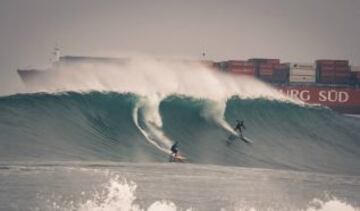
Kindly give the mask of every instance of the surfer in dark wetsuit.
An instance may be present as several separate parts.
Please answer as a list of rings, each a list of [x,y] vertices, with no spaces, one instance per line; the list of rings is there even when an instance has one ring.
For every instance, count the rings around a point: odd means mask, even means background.
[[[170,155],[171,157],[170,161],[175,161],[178,154],[178,143],[177,141],[171,146],[170,151],[171,149],[171,153]]]
[[[244,121],[242,121],[236,120],[237,124],[236,122],[236,125],[234,129],[235,131],[238,130],[240,134],[241,138],[243,138],[242,132],[242,128],[245,129],[246,129],[245,124],[244,126]]]

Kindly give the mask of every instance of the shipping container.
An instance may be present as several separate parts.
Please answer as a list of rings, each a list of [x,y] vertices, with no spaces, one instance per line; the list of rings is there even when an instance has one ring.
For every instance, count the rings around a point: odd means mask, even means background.
[[[256,73],[254,68],[233,68],[229,69],[229,72],[240,74],[251,75],[255,76],[256,74],[254,73]]]
[[[335,71],[340,72],[350,72],[350,70],[349,66],[344,66],[340,67],[336,66],[335,69]]]
[[[263,75],[258,78],[264,81],[278,83],[285,83],[287,82],[287,78],[282,77],[278,77],[267,75]]]
[[[334,84],[334,76],[327,76],[325,77],[326,76],[319,78],[318,82],[320,83],[327,84]]]
[[[252,62],[239,60],[231,60],[226,62],[229,64],[227,65],[232,66],[246,66],[244,67],[254,66],[254,64]]]
[[[274,73],[273,74],[277,76],[279,76],[288,77],[289,73],[289,70],[287,69],[274,69]]]
[[[320,77],[325,76],[335,76],[335,71],[330,70],[328,71],[324,70],[320,72],[319,71],[319,75]]]
[[[274,67],[274,69],[289,69],[289,66],[286,64],[275,64]]]
[[[253,73],[249,72],[229,72],[232,74],[238,75],[249,76],[254,77],[257,76]]]
[[[317,67],[318,66],[327,65],[342,66],[349,66],[349,61],[347,60],[316,60]]]
[[[316,73],[315,69],[290,69],[289,71],[290,75],[299,75],[314,76],[316,75]]]
[[[335,60],[327,60],[324,59],[320,60],[316,60],[316,62],[317,66],[326,65],[335,65]]]
[[[315,75],[311,76],[307,75],[290,75],[289,78],[289,82],[297,82],[310,83],[314,83],[316,82],[316,78]]]
[[[274,65],[272,64],[260,64],[259,67],[261,69],[273,69],[274,67]]]
[[[347,60],[336,60],[335,63],[336,66],[349,66],[349,61]]]
[[[353,72],[355,73],[354,82],[355,84],[359,84],[360,86],[360,72]]]
[[[334,80],[334,84],[349,84],[350,82],[350,78],[349,77],[346,77],[342,78],[335,78]]]
[[[335,72],[335,76],[338,77],[342,77],[340,76],[345,77],[350,77],[351,76],[351,72]]]
[[[351,66],[351,71],[356,72],[360,72],[360,66]]]
[[[262,68],[260,70],[259,68],[259,73],[260,77],[262,75],[273,75],[274,71],[274,69],[270,68]]]
[[[320,83],[333,84],[349,84],[350,82],[350,77],[342,77],[328,76],[324,77],[326,76],[322,77],[319,80]]]
[[[315,69],[315,65],[310,63],[289,63],[290,70],[291,69]]]
[[[323,66],[319,68],[319,71],[335,71],[335,66]]]
[[[280,64],[280,59],[274,59],[258,58],[252,58],[248,60],[248,61],[258,64]]]

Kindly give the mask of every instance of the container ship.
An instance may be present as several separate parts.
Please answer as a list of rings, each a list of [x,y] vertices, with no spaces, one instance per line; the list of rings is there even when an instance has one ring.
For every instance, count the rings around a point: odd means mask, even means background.
[[[219,71],[234,75],[245,75],[254,77],[267,83],[290,97],[298,99],[306,103],[323,105],[341,113],[350,114],[360,114],[360,66],[351,66],[348,60],[344,60],[322,59],[316,60],[312,63],[297,63],[283,62],[279,59],[263,58],[253,58],[246,60],[210,61],[203,62]],[[123,64],[127,62],[127,59],[121,58],[92,57],[72,56],[60,56],[60,52],[57,48],[53,54],[52,67],[47,70],[31,69],[18,69],[17,72],[24,83],[30,87],[38,82],[46,80],[47,74],[54,74],[55,70],[62,66],[70,64],[79,63],[95,62],[100,63]]]

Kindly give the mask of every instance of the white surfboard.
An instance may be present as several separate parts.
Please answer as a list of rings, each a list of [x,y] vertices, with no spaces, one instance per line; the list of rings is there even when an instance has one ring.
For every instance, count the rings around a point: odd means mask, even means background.
[[[183,162],[187,159],[183,156],[182,156],[179,154],[175,156],[174,155],[172,152],[169,156],[169,162]]]
[[[238,135],[231,134],[228,138],[227,141],[228,142],[230,143],[238,139],[242,140],[244,142],[250,144],[254,142],[249,138],[244,136],[242,136],[242,137]]]

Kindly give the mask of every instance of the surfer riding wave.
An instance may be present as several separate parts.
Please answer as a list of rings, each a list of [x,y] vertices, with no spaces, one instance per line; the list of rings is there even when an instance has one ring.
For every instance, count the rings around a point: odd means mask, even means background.
[[[236,120],[236,127],[235,125],[234,130],[239,132],[240,137],[243,138],[242,129],[246,129],[245,124],[244,126],[244,122],[243,120],[239,121],[241,120]]]

